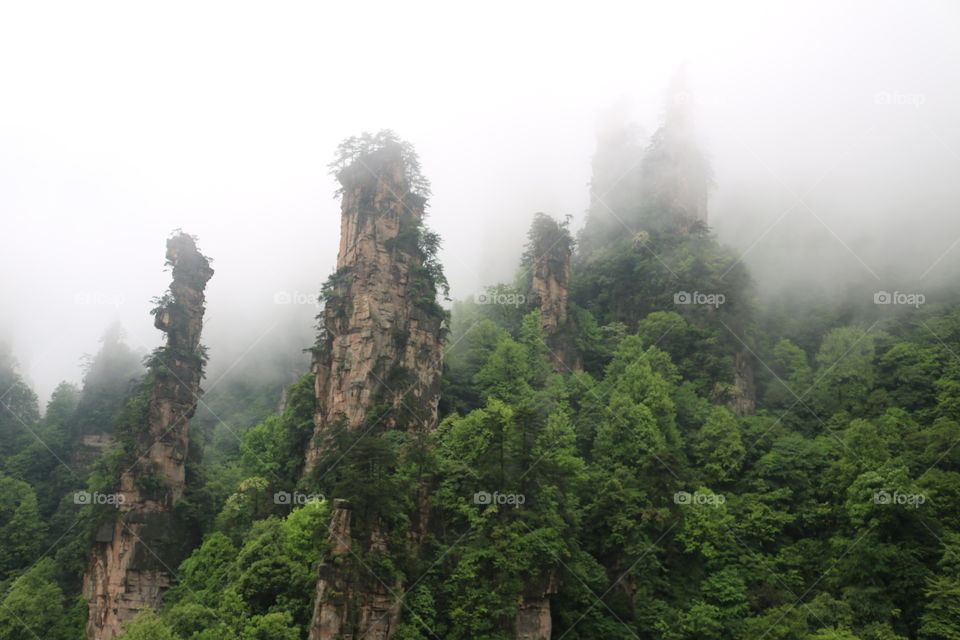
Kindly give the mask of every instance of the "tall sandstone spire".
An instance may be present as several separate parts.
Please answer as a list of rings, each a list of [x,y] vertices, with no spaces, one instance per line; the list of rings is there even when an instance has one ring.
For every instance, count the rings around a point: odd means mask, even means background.
[[[425,254],[422,222],[426,200],[411,177],[407,149],[393,140],[355,154],[336,175],[342,187],[341,236],[336,272],[325,287],[321,332],[314,358],[317,405],[315,437],[307,453],[307,474],[312,472],[333,430],[345,429],[357,438],[397,429],[423,434],[436,427],[443,358],[443,311],[436,303],[438,273],[431,267],[431,256]],[[356,522],[361,517],[346,500],[336,499],[329,530],[331,551],[319,568],[313,617],[309,634],[311,640],[351,639],[382,640],[391,637],[399,620],[401,604],[395,596],[403,592],[402,584],[387,584],[358,562],[357,557],[385,550],[387,534],[381,522]],[[415,541],[426,527],[426,507],[411,522],[408,538]]]
[[[530,303],[540,311],[540,327],[543,331],[550,356],[552,366],[557,373],[564,374],[582,371],[582,359],[575,347],[576,328],[573,317],[568,311],[571,261],[574,241],[567,228],[567,222],[561,223],[542,213],[536,213],[528,237],[528,242],[522,261],[523,268],[529,271],[530,279],[529,289]]]
[[[315,436],[322,436],[337,422],[350,429],[362,428],[374,403],[387,402],[392,408],[377,427],[380,431],[398,427],[414,430],[430,430],[436,425],[443,357],[441,327],[443,318],[435,303],[436,287],[424,263],[418,243],[426,199],[410,190],[401,145],[391,144],[359,157],[337,174],[342,187],[341,234],[336,272],[327,285],[320,337],[313,361],[318,408],[315,420]],[[308,449],[307,466],[309,470],[320,450],[316,443]]]
[[[213,272],[206,257],[202,255],[190,235],[177,233],[167,241],[166,262],[172,268],[172,284],[155,311],[155,326],[166,333],[166,345],[155,352],[142,393],[147,402],[142,411],[143,422],[118,435],[130,459],[119,479],[119,515],[100,525],[83,580],[83,592],[89,604],[87,635],[90,640],[108,640],[122,634],[121,624],[135,617],[141,608],[159,606],[164,592],[170,584],[173,571],[188,550],[191,536],[175,513],[174,506],[185,491],[189,420],[195,412],[204,362],[200,340],[204,310],[204,289]]]
[[[713,183],[713,174],[709,162],[699,146],[693,120],[691,94],[687,85],[685,66],[681,66],[670,83],[662,123],[653,134],[641,164],[641,191],[646,229],[671,229],[685,233],[705,231],[708,223],[708,195]]]

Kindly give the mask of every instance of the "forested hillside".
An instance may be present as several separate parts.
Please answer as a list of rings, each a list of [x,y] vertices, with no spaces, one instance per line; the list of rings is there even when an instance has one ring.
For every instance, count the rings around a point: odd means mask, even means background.
[[[236,371],[205,399],[198,384],[207,356],[199,344],[205,282],[213,274],[192,238],[179,232],[167,242],[172,290],[156,300],[155,321],[169,342],[143,360],[113,327],[90,362],[81,388],[62,383],[42,411],[8,350],[0,356],[0,640],[110,638],[116,629],[130,640],[483,639],[949,640],[960,633],[960,296],[924,302],[864,287],[854,302],[823,299],[815,305],[758,295],[738,253],[716,241],[705,214],[712,177],[682,104],[668,112],[649,141],[633,139],[627,128],[598,140],[587,224],[575,231],[563,212],[531,213],[530,233],[513,281],[493,284],[470,300],[447,301],[437,236],[423,224],[430,190],[412,147],[389,132],[352,138],[341,145],[331,169],[342,188],[341,248],[336,270],[326,281],[310,369],[282,390],[301,353],[283,354],[269,376],[255,378]]]

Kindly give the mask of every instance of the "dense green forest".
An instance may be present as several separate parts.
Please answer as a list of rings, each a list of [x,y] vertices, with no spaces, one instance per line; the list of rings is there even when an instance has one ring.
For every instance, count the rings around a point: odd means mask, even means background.
[[[317,566],[328,549],[327,528],[334,500],[349,500],[356,525],[385,522],[387,538],[378,550],[357,550],[357,561],[385,584],[405,584],[397,640],[490,640],[511,638],[504,629],[532,584],[549,594],[553,639],[879,640],[960,639],[960,299],[921,306],[873,305],[873,290],[863,289],[861,301],[757,297],[737,253],[718,244],[706,224],[676,216],[667,203],[673,165],[695,168],[686,188],[709,190],[709,171],[668,116],[648,147],[598,148],[593,187],[603,189],[576,237],[567,223],[536,214],[516,278],[445,310],[446,349],[439,426],[429,434],[399,428],[382,432],[333,431],[314,472],[305,475],[303,454],[314,430],[314,374],[304,372],[295,382],[236,371],[205,399],[191,425],[188,492],[176,508],[195,523],[199,544],[180,565],[160,611],[144,611],[126,630],[130,640],[297,640],[308,636]],[[41,413],[36,396],[19,376],[13,353],[0,353],[0,640],[28,638],[83,639],[87,608],[78,591],[90,542],[115,509],[88,497],[110,492],[124,457],[123,434],[143,418],[145,385],[157,365],[132,352],[114,327],[88,365],[82,388],[62,383]],[[531,297],[531,268],[543,245],[572,250],[567,321],[559,335],[579,358],[578,366],[560,366]],[[424,495],[434,516],[420,554],[411,554],[403,539]],[[752,410],[735,410],[737,357],[750,361]],[[110,423],[119,445],[101,450],[90,437]],[[635,165],[638,173],[618,181],[609,177]],[[430,258],[436,254],[437,238],[425,234]]]

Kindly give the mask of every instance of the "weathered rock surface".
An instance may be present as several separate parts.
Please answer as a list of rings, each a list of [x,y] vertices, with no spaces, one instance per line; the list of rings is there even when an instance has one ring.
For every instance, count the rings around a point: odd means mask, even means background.
[[[319,566],[314,609],[310,632],[310,638],[367,638],[381,640],[389,638],[399,622],[401,606],[394,594],[399,594],[400,584],[388,588],[364,567],[357,567],[352,552],[353,544],[351,522],[352,510],[348,502],[343,500],[335,500],[328,530],[328,539],[331,547],[328,556]],[[377,545],[380,532],[375,530],[373,546]]]
[[[734,395],[730,403],[730,408],[739,415],[746,415],[754,412],[756,407],[756,394],[754,382],[754,375],[753,356],[747,350],[740,350],[735,354],[734,367]]]
[[[530,271],[530,302],[540,310],[540,325],[545,337],[553,368],[557,373],[566,374],[582,370],[582,360],[574,345],[575,325],[568,311],[572,242],[563,226],[543,214],[538,214],[535,220],[525,260]]]
[[[100,525],[84,577],[83,592],[89,604],[87,635],[90,640],[108,640],[122,634],[121,624],[135,617],[141,608],[158,606],[189,543],[174,515],[173,506],[184,494],[188,445],[188,423],[195,411],[202,375],[203,359],[199,351],[204,307],[204,287],[214,272],[189,235],[180,233],[168,240],[166,258],[174,273],[171,287],[156,315],[155,325],[167,334],[167,345],[158,352],[153,367],[145,425],[131,437],[135,461],[120,477],[118,493],[123,497],[116,520]]]
[[[358,158],[337,175],[343,189],[340,245],[336,272],[326,290],[320,339],[314,357],[317,405],[314,439],[307,452],[306,466],[309,474],[323,450],[325,436],[338,426],[362,435],[400,429],[423,434],[436,426],[443,358],[443,311],[436,303],[436,287],[420,247],[425,199],[410,190],[400,145],[389,145]],[[401,583],[388,585],[358,558],[365,553],[385,550],[387,533],[380,522],[351,522],[356,516],[348,503],[336,501],[329,531],[332,551],[319,568],[313,616],[309,636],[311,640],[353,639],[388,640],[398,625],[402,605],[397,598],[403,591]],[[407,532],[411,545],[416,545],[422,530]]]
[[[552,624],[550,600],[550,596],[558,592],[559,582],[555,571],[550,570],[546,576],[538,580],[533,580],[526,585],[514,622],[514,639],[519,640],[550,640],[552,632]]]
[[[399,427],[420,431],[430,429],[436,424],[443,356],[441,333],[442,318],[435,303],[435,289],[425,272],[417,246],[417,236],[424,213],[425,199],[409,191],[399,147],[386,147],[355,162],[339,174],[343,190],[340,246],[334,287],[327,297],[322,320],[322,336],[314,360],[318,406],[315,435],[322,435],[337,421],[352,429],[365,426],[372,405],[385,402],[394,408],[377,427],[381,431]],[[308,452],[308,469],[318,452],[316,443]],[[400,415],[407,419],[402,425]]]

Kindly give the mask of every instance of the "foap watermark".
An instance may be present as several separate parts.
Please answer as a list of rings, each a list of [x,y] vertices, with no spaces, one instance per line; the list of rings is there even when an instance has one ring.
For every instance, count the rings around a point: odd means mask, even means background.
[[[922,494],[901,493],[896,490],[892,493],[885,491],[875,492],[873,496],[873,503],[880,505],[896,505],[909,506],[917,508],[926,502],[926,496]]]
[[[884,291],[876,291],[873,296],[874,304],[879,305],[903,305],[912,306],[916,308],[925,303],[925,295],[921,293],[908,293],[896,291],[892,292]]]
[[[492,493],[485,491],[479,491],[473,494],[474,504],[483,505],[489,505],[493,504],[500,505],[511,505],[517,507],[525,503],[525,495],[514,493],[502,493],[495,491]]]
[[[674,293],[674,304],[679,305],[707,305],[716,308],[725,303],[725,295],[721,293],[708,293],[696,291],[692,292],[682,291]]]
[[[108,505],[118,507],[123,504],[125,500],[125,496],[120,493],[111,493],[91,492],[84,490],[74,492],[73,499],[74,504],[83,505]]]
[[[81,306],[111,306],[117,308],[125,302],[123,296],[117,293],[113,293],[97,291],[85,291],[75,293],[73,299],[75,305]]]
[[[320,293],[307,293],[294,290],[295,291],[279,291],[274,293],[273,300],[274,304],[283,305],[312,305],[319,306]]]
[[[290,492],[284,491],[278,491],[273,494],[273,498],[274,504],[281,505],[286,505],[297,506],[312,503],[318,503],[325,502],[325,496],[321,494],[305,493],[297,491]]]
[[[475,304],[484,304],[501,305],[518,307],[526,304],[526,296],[522,294],[516,293],[490,292],[476,294],[474,297]]]
[[[696,491],[692,493],[685,491],[679,491],[674,494],[674,503],[680,505],[705,505],[716,506],[724,504],[727,498],[722,494],[706,493]]]
[[[906,106],[911,106],[917,109],[926,102],[926,95],[921,93],[904,93],[893,91],[879,91],[874,96],[874,104],[879,105]]]

